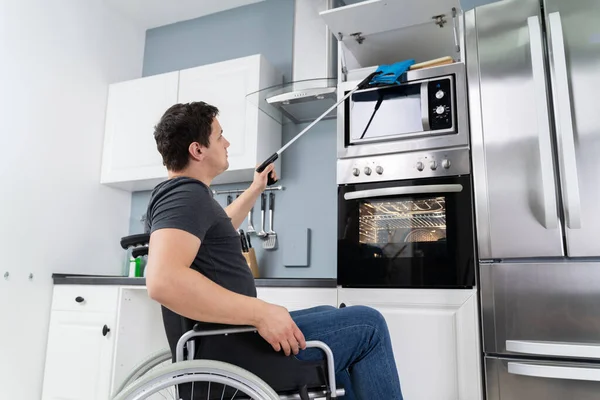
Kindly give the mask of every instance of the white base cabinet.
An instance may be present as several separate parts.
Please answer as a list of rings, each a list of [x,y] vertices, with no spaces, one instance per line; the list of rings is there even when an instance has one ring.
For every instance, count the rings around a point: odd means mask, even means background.
[[[343,302],[346,306],[359,305],[370,306],[380,311],[386,319],[391,335],[394,353],[405,398],[413,400],[482,400],[481,353],[479,342],[476,290],[428,290],[368,289],[286,287],[257,287],[258,298],[285,307],[290,311],[324,305],[338,306]],[[114,391],[137,363],[149,355],[168,346],[163,326],[160,305],[149,298],[145,286],[75,285],[55,285],[52,302],[42,400],[90,400],[111,398]]]
[[[216,106],[219,110],[218,118],[226,137],[231,143],[228,153],[229,169],[212,182],[216,184],[252,181],[255,167],[280,148],[282,131],[281,122],[260,110],[255,96],[246,96],[259,90],[283,83],[283,76],[260,54],[226,61],[142,78],[110,85],[107,101],[101,183],[130,191],[151,190],[157,184],[167,178],[167,171],[164,166],[153,135],[154,128],[166,110],[174,104],[203,101]],[[280,177],[280,161],[276,163]]]
[[[482,400],[481,355],[479,340],[477,294],[476,290],[462,290],[342,289],[338,290],[338,301],[348,306],[357,305],[366,305],[379,310],[385,318],[389,328],[395,357],[404,397],[413,400]]]

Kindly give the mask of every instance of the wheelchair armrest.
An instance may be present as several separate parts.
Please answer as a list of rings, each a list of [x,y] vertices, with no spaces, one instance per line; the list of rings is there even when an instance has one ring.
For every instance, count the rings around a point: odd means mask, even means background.
[[[306,348],[317,348],[323,351],[325,356],[323,362],[305,362],[292,357],[287,357],[281,352],[275,352],[272,348],[257,332],[257,328],[252,326],[237,326],[230,328],[201,331],[200,324],[195,324],[193,329],[182,335],[178,342],[176,350],[176,361],[184,361],[184,345],[191,339],[198,337],[218,337],[217,342],[222,342],[222,337],[232,334],[254,333],[253,337],[244,336],[243,340],[246,345],[235,350],[235,346],[229,349],[238,354],[245,354],[253,359],[260,358],[280,367],[291,371],[302,372],[306,367],[311,368],[322,367],[321,372],[328,375],[324,379],[323,385],[327,385],[332,397],[336,397],[336,384],[334,358],[333,353],[328,345],[321,341],[306,341]],[[207,357],[217,359],[224,357],[221,361],[233,362],[227,356],[208,350]],[[262,372],[253,371],[258,375],[270,382],[275,381],[270,372],[262,368]],[[243,366],[247,369],[252,370],[251,364]],[[313,376],[312,383],[316,383],[319,379]],[[204,351],[200,351],[201,358]],[[288,384],[290,377],[286,377]],[[264,366],[265,362],[259,363]]]
[[[192,329],[195,332],[203,332],[199,335],[193,335],[196,336],[207,336],[224,334],[235,333],[242,333],[252,331],[256,331],[257,329],[256,327],[244,325],[241,325],[230,328],[217,330],[210,330],[206,331],[200,324],[196,323]]]

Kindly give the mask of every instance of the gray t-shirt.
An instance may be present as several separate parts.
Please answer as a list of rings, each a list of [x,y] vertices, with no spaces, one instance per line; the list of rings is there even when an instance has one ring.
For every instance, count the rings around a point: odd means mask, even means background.
[[[198,180],[186,177],[177,177],[158,184],[152,192],[147,211],[146,232],[151,233],[159,229],[174,228],[183,230],[198,237],[202,243],[192,264],[191,268],[228,290],[256,298],[255,280],[242,254],[240,237],[222,206],[214,199],[210,190],[205,184]],[[180,336],[197,322],[182,317],[163,306],[163,319],[168,339],[173,349]],[[206,329],[220,327],[214,324],[200,323]]]

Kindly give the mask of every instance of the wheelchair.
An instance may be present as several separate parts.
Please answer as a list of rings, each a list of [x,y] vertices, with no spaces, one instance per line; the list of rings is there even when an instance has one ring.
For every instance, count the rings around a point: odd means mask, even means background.
[[[345,396],[345,389],[336,385],[334,359],[331,349],[322,341],[306,341],[306,347],[320,349],[324,354],[324,359],[315,361],[307,361],[275,351],[258,333],[256,328],[251,326],[227,326],[212,330],[204,330],[197,322],[178,339],[174,357],[168,348],[149,356],[138,364],[115,391],[114,400],[169,399],[188,400],[241,399],[264,400],[287,400],[332,399]],[[148,254],[149,234],[140,234],[121,238],[122,249],[132,248],[132,257],[141,257]]]

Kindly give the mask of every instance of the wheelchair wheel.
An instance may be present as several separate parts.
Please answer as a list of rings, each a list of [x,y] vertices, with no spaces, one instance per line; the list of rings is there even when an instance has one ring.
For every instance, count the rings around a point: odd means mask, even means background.
[[[113,392],[117,395],[120,392],[126,387],[142,376],[155,368],[161,368],[171,363],[172,356],[170,349],[166,348],[152,354],[147,357],[136,365],[123,380],[122,384]],[[168,399],[175,398],[177,397],[166,397]]]
[[[161,397],[165,390],[175,393],[177,385],[189,383],[203,383],[196,387],[208,387],[208,392],[212,395],[215,391],[222,392],[219,398],[226,399],[230,398],[240,399],[245,398],[255,400],[280,400],[279,396],[261,379],[248,371],[231,364],[210,360],[191,360],[171,364],[147,373],[129,385],[116,396],[113,400],[139,400],[153,398],[154,394],[161,393]],[[201,398],[207,398],[202,393],[198,393]]]

